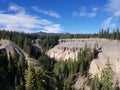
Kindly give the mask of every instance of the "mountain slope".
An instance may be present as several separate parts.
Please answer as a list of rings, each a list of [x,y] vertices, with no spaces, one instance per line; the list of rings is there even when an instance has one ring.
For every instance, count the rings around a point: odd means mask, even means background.
[[[8,58],[9,61],[10,57],[15,57],[15,55],[18,59],[18,61],[20,57],[22,57],[26,60],[24,61],[27,62],[27,64],[33,63],[31,64],[36,65],[37,65],[37,60],[34,59],[28,56],[28,54],[26,53],[19,47],[14,43],[8,40],[0,40],[0,50],[4,49],[5,50],[6,50]]]

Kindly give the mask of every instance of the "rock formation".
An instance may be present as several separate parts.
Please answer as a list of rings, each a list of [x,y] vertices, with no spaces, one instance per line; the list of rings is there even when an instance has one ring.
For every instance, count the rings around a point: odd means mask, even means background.
[[[83,49],[84,49],[85,45],[90,48],[94,48],[96,44],[97,45],[99,42],[100,41],[104,42],[107,40],[103,39],[99,40],[98,38],[95,39],[91,38],[89,39],[61,39],[59,40],[59,44],[57,45],[52,49],[47,52],[47,53],[50,57],[55,58],[58,60],[65,60],[71,58],[71,59],[75,59],[76,58],[79,51]]]
[[[91,38],[87,39],[61,39],[59,40],[59,44],[57,45],[46,53],[50,56],[50,57],[55,58],[58,60],[65,60],[71,58],[74,60],[77,56],[77,53],[82,49],[84,49],[84,46],[87,45],[87,47],[92,48],[94,48],[96,44],[98,48],[99,51],[100,49],[100,53],[99,53],[97,58],[92,60],[91,64],[90,65],[89,73],[93,75],[94,77],[94,75],[98,75],[100,78],[101,73],[103,69],[103,67],[104,69],[108,60],[109,60],[110,63],[114,73],[113,82],[114,85],[118,79],[119,82],[120,80],[120,41],[115,40],[111,40],[95,38]]]

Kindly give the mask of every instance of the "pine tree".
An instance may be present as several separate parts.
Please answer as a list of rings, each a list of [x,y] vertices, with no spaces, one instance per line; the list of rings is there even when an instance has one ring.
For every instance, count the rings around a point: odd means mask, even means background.
[[[29,65],[26,71],[25,72],[25,79],[26,83],[25,84],[26,90],[35,90],[35,82],[36,84],[35,79],[35,71],[32,66],[33,65]]]
[[[113,85],[112,81],[113,75],[113,71],[109,62],[109,59],[106,64],[106,68],[103,69],[101,77],[101,83],[102,87],[101,90],[113,90],[112,83]]]

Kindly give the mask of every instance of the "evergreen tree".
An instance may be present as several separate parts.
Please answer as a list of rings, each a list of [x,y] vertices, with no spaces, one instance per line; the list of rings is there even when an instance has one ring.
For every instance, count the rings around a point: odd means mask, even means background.
[[[102,85],[101,90],[113,90],[112,83],[113,85],[112,81],[113,77],[113,71],[109,62],[109,59],[106,64],[106,68],[103,69],[101,77],[101,82],[100,80],[101,84],[101,87]]]
[[[25,79],[26,83],[25,84],[26,90],[35,90],[35,83],[36,85],[35,76],[35,71],[33,67],[31,66],[33,65],[29,65],[26,71],[25,72]]]

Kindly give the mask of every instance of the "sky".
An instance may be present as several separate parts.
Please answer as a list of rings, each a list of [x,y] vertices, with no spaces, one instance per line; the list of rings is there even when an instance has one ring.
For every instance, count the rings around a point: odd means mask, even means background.
[[[11,31],[16,31],[30,33],[40,32],[41,31],[51,33],[66,33],[66,32],[75,34],[78,33],[98,33],[101,29],[105,29],[110,28],[110,30],[113,30],[115,28],[119,28],[120,24],[120,0],[0,0],[0,27],[1,31],[3,29]]]

